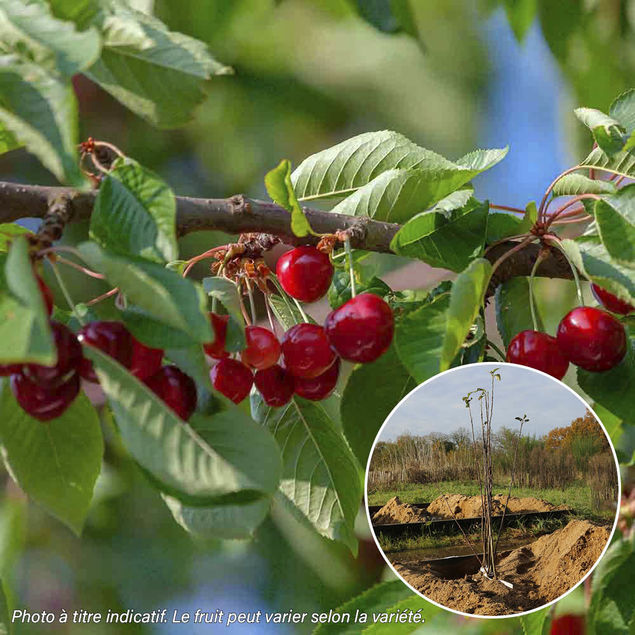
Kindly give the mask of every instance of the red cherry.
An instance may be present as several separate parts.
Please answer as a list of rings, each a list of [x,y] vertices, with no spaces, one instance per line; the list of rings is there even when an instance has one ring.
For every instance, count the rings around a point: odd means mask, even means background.
[[[278,361],[281,351],[281,345],[273,332],[265,328],[257,326],[247,326],[245,329],[246,347],[241,353],[241,360],[247,365],[258,370],[262,370],[270,367]]]
[[[145,384],[171,409],[185,422],[190,418],[196,407],[197,403],[197,392],[196,385],[192,378],[190,377],[174,365],[168,365],[162,367],[155,373],[145,380]]]
[[[26,375],[20,373],[12,376],[10,382],[11,389],[18,403],[24,411],[32,417],[41,421],[47,421],[59,417],[68,408],[79,392],[80,386],[79,375],[74,373],[62,383],[53,387],[45,387],[30,380]]]
[[[133,337],[132,340],[132,359],[130,368],[130,372],[139,379],[143,380],[151,376],[158,371],[161,367],[164,351],[160,349],[151,348],[144,345]]]
[[[284,290],[291,296],[304,302],[313,302],[324,296],[330,286],[334,270],[328,255],[310,246],[301,246],[284,253],[277,262],[276,272],[280,283]]]
[[[204,345],[204,349],[206,354],[216,359],[228,358],[229,354],[225,349],[227,326],[229,319],[229,315],[219,315],[210,311],[209,317],[215,337],[214,341]]]
[[[47,366],[35,364],[25,365],[24,372],[30,380],[42,386],[53,387],[65,381],[70,373],[75,372],[79,368],[83,358],[82,348],[75,334],[63,324],[51,320],[50,324],[57,353],[57,363],[53,366]]]
[[[221,360],[212,367],[210,374],[211,382],[215,389],[235,403],[237,404],[247,397],[252,387],[254,378],[251,370],[241,362],[230,358],[226,358]]]
[[[562,354],[574,364],[588,371],[600,372],[609,370],[618,364],[625,355],[627,348],[626,334],[623,325],[609,313],[593,307],[577,307],[568,313],[560,322],[557,332],[557,343]]]
[[[52,293],[50,289],[39,275],[36,274],[35,277],[44,301],[48,315],[50,316],[53,312],[54,302]]]
[[[284,334],[281,345],[285,366],[294,376],[308,378],[315,377],[321,374],[334,363],[336,356],[329,344],[325,331],[321,326],[307,323],[302,323],[292,327]]]
[[[9,376],[14,374],[21,373],[24,365],[18,364],[0,364],[0,376]]]
[[[569,614],[565,614],[554,618],[551,623],[550,631],[550,635],[585,635],[585,621],[583,616]]]
[[[325,321],[325,331],[332,346],[342,358],[355,362],[364,363],[372,362],[382,355],[390,346],[394,331],[394,320],[392,311],[388,304],[378,296],[370,293],[363,293],[351,299],[328,315]]]
[[[78,338],[81,343],[95,347],[114,359],[126,368],[131,368],[133,349],[133,337],[122,323],[113,321],[95,321],[81,328],[78,334]],[[97,382],[97,377],[94,371],[92,362],[85,360],[80,369],[81,376],[88,381]]]
[[[267,369],[257,371],[254,378],[254,382],[257,388],[266,404],[272,407],[280,407],[289,402],[293,395],[294,391],[294,377],[278,364],[275,364]]]
[[[556,338],[542,332],[531,330],[526,330],[517,334],[510,342],[507,349],[506,361],[513,363],[527,366],[544,372],[558,379],[562,379],[568,369],[569,361],[563,355],[558,347]]]
[[[593,283],[591,287],[593,294],[598,302],[604,306],[608,310],[614,313],[622,315],[627,315],[635,311],[635,307],[629,303],[620,299],[608,291]]]
[[[296,377],[294,380],[294,390],[297,395],[306,399],[316,401],[322,400],[329,396],[335,387],[338,379],[340,367],[339,357],[324,373],[314,378],[300,378]]]

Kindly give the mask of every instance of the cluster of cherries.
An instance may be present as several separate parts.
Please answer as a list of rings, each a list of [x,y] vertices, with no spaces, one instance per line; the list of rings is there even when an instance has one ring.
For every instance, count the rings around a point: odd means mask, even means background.
[[[616,366],[625,356],[627,348],[627,338],[625,329],[621,322],[611,314],[626,315],[635,312],[635,307],[621,300],[606,290],[593,284],[592,290],[596,298],[610,313],[599,308],[583,306],[574,308],[559,322],[556,337],[534,330],[526,330],[519,333],[510,341],[506,357],[507,361],[528,366],[542,371],[560,379],[564,376],[570,363],[592,372],[604,372]]]
[[[48,421],[60,416],[72,403],[80,391],[80,377],[89,382],[98,382],[91,362],[83,356],[82,343],[95,347],[116,360],[142,381],[182,418],[188,419],[196,407],[197,395],[194,381],[174,365],[162,366],[163,350],[146,347],[133,337],[122,323],[111,321],[98,321],[87,324],[76,334],[63,324],[51,319],[50,325],[57,354],[57,363],[51,367],[32,363],[0,365],[0,376],[10,376],[10,387],[21,408],[31,416],[41,421]],[[50,290],[38,275],[37,279],[50,317],[53,307],[53,300]]]
[[[268,405],[278,407],[287,404],[294,394],[310,400],[320,400],[329,396],[337,383],[340,367],[340,358],[359,363],[373,362],[389,348],[394,330],[393,314],[388,304],[376,295],[365,293],[353,298],[329,314],[323,327],[316,324],[302,323],[288,329],[280,341],[271,330],[255,325],[245,327],[246,346],[237,359],[231,357],[225,346],[229,316],[211,312],[209,316],[215,339],[204,346],[205,352],[217,361],[211,369],[210,377],[214,388],[237,404],[246,398],[254,384]],[[188,420],[196,408],[197,394],[195,382],[175,365],[163,365],[164,351],[146,346],[134,338],[122,323],[113,321],[96,321],[83,326],[76,334],[63,324],[52,320],[50,324],[57,353],[57,363],[52,367],[32,363],[0,365],[0,375],[9,376],[12,391],[19,405],[31,416],[41,421],[48,421],[60,416],[71,404],[80,391],[80,378],[90,382],[98,382],[92,362],[83,356],[82,343],[96,348],[114,359],[145,384],[183,420]],[[298,247],[284,254],[279,260],[277,271],[281,285],[290,296],[305,302],[313,302],[325,294],[331,283],[333,268],[328,255],[313,247]],[[50,291],[38,275],[37,280],[50,317],[54,300]]]
[[[214,342],[204,347],[207,354],[218,361],[212,368],[210,377],[214,388],[234,402],[239,403],[246,398],[254,384],[268,406],[279,407],[288,403],[294,394],[309,400],[318,401],[326,398],[331,394],[338,380],[341,359],[359,363],[373,362],[389,348],[393,337],[394,325],[392,310],[384,300],[374,294],[364,293],[351,299],[328,315],[323,326],[310,323],[296,324],[286,331],[280,341],[271,330],[258,326],[246,326],[246,347],[240,354],[240,360],[231,358],[225,348],[225,341],[228,317],[211,313],[210,317],[215,336]],[[276,272],[280,283],[285,292],[299,301],[310,303],[324,296],[330,286],[334,270],[328,255],[313,247],[303,246],[287,251],[278,261]]]

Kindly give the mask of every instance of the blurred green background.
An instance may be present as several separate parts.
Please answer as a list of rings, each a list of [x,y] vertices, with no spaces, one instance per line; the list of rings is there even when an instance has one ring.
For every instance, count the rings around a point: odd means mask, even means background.
[[[225,197],[239,192],[264,198],[263,175],[285,157],[297,165],[304,157],[363,131],[393,129],[452,159],[478,147],[510,147],[509,158],[475,183],[477,197],[520,207],[540,196],[552,178],[589,148],[589,135],[575,121],[571,109],[581,104],[605,109],[635,76],[635,2],[623,0],[468,1],[411,2],[420,38],[381,32],[359,16],[354,0],[162,0],[135,2],[136,7],[153,11],[171,27],[207,42],[218,60],[235,67],[235,75],[215,78],[194,122],[176,131],[155,130],[83,77],[75,83],[80,108],[81,136],[106,140],[162,175],[179,195]],[[150,611],[156,608],[319,611],[335,607],[390,574],[370,537],[365,516],[359,515],[360,555],[354,560],[345,549],[313,535],[277,508],[251,542],[194,543],[173,521],[170,513],[111,435],[103,470],[82,540],[34,506],[27,503],[6,478],[6,499],[0,510],[0,573],[18,603],[33,611],[69,609]],[[469,620],[443,612],[422,629],[429,635],[463,629],[466,633],[513,632],[519,625],[505,620]],[[0,179],[44,184],[55,182],[34,158],[18,150],[0,158]],[[194,255],[227,238],[201,232],[182,240],[183,257]],[[158,633],[213,632],[225,626],[189,627],[122,627],[121,632]],[[437,274],[422,266],[407,271],[398,282],[403,287],[425,287]],[[76,301],[97,295],[101,288],[65,270]],[[113,627],[20,627],[18,632],[111,633]],[[297,632],[289,628],[261,625],[237,627],[247,632]],[[576,591],[558,610],[583,609],[582,590]],[[76,224],[64,239],[75,242],[84,236],[87,227]]]

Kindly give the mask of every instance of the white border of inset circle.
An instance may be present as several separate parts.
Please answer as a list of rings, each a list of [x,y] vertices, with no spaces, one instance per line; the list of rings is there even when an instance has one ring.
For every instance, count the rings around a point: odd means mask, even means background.
[[[528,367],[505,362],[481,362],[473,364],[465,365],[449,369],[430,378],[417,386],[400,400],[396,406],[392,409],[379,429],[371,447],[366,467],[364,482],[364,499],[366,516],[374,542],[385,561],[397,578],[421,598],[440,608],[465,617],[485,619],[500,619],[517,618],[543,609],[556,603],[580,586],[592,573],[604,556],[612,541],[616,529],[619,516],[619,503],[621,499],[622,485],[619,463],[612,440],[600,418],[586,401],[570,387],[544,372]],[[447,374],[463,370],[468,367],[472,368],[477,367],[512,367],[541,375],[553,382],[557,382],[577,398],[593,415],[601,427],[609,443],[617,471],[618,488],[615,519],[607,542],[601,554],[591,568],[575,585],[552,601],[531,610],[507,615],[484,615],[462,612],[439,603],[425,596],[406,581],[395,569],[381,547],[374,531],[368,504],[368,478],[371,460],[380,435],[383,430],[389,423],[393,415],[403,403],[428,384]]]

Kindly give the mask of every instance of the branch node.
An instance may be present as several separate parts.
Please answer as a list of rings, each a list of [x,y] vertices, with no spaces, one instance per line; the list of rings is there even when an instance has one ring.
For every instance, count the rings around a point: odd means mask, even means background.
[[[248,200],[245,196],[241,194],[237,194],[232,196],[229,200],[231,213],[236,215],[249,214],[251,213],[251,208],[250,204]]]
[[[64,228],[71,220],[73,216],[72,196],[68,193],[62,193],[57,196],[50,198],[48,202],[48,209],[36,234],[35,240],[40,249],[49,247],[62,237]]]

